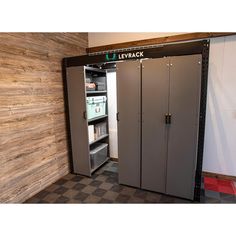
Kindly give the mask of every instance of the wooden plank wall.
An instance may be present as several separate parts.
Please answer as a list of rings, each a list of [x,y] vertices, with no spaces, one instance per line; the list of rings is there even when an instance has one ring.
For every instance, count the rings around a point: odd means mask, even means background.
[[[63,88],[61,68],[61,61],[63,57],[86,54],[86,48],[88,45],[88,37],[87,33],[0,33],[0,203],[19,203],[24,201],[68,173],[69,171],[68,149],[67,145],[63,93]]]

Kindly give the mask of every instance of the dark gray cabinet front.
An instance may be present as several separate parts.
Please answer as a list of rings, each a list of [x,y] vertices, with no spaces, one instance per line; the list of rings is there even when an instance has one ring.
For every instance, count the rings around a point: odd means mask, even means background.
[[[154,191],[189,199],[193,199],[194,193],[194,185],[195,171],[197,156],[200,99],[201,77],[201,55],[189,55],[187,56],[180,56],[165,58],[145,60],[142,63],[142,131],[141,182],[141,187],[148,190]]]
[[[149,190],[165,193],[166,178],[167,144],[167,130],[168,128],[165,123],[165,116],[168,112],[169,83],[169,68],[168,66],[169,58],[160,58],[158,59],[143,60],[142,65],[142,188]]]
[[[169,111],[171,114],[171,122],[169,130],[168,147],[167,173],[166,188],[166,193],[172,195],[189,199],[193,199],[194,193],[194,184],[197,155],[198,138],[199,116],[200,101],[201,81],[201,55],[191,55],[187,56],[170,57],[170,88]]]
[[[140,61],[126,61],[117,63],[117,101],[118,137],[118,144],[119,166],[119,183],[136,187],[140,187],[140,147],[141,145],[140,138],[141,127],[140,122],[140,98],[141,88],[140,84],[141,79],[140,72]]]

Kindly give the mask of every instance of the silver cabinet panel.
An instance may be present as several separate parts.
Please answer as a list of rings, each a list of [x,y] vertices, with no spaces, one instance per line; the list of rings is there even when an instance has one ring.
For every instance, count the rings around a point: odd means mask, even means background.
[[[68,99],[69,107],[70,127],[72,147],[73,167],[75,173],[84,175],[91,176],[90,169],[89,155],[88,136],[88,128],[87,119],[84,118],[84,112],[86,111],[85,88],[85,84],[84,77],[85,79],[84,71],[84,67],[67,67],[67,81]]]
[[[166,189],[166,193],[172,195],[189,199],[193,199],[194,193],[194,185],[195,169],[197,157],[197,149],[199,114],[200,101],[201,73],[201,66],[199,62],[201,62],[201,55],[191,55],[187,56],[170,57],[171,68],[170,66],[170,92],[169,111],[172,115],[171,119],[171,123],[169,131],[168,146],[167,176]]]
[[[169,75],[168,58],[161,58],[157,59],[145,60],[142,63],[142,188],[163,193],[165,192],[166,178],[167,145],[167,131],[168,127],[165,123],[165,116],[168,112],[169,83]]]
[[[140,83],[141,79],[140,70],[140,61],[126,61],[117,63],[117,97],[118,115],[119,119],[118,124],[118,144],[119,166],[119,183],[136,187],[140,187],[140,131],[141,127],[140,122],[140,94],[141,90]]]

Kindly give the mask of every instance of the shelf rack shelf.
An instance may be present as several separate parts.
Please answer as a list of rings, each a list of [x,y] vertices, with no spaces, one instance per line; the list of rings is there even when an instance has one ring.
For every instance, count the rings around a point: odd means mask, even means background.
[[[104,115],[102,116],[101,116],[91,119],[88,120],[88,123],[90,123],[94,121],[95,121],[109,117],[107,116],[109,115]]]
[[[95,143],[104,139],[108,137],[110,135],[106,134],[99,137],[99,138],[89,143],[89,145],[95,144]]]
[[[103,91],[86,91],[87,96],[88,95],[93,94],[98,94],[107,93],[107,91],[105,90]]]

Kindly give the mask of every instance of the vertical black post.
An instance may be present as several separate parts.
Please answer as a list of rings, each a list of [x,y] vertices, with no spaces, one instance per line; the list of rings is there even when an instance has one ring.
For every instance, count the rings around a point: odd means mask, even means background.
[[[208,68],[209,54],[209,50],[210,42],[205,40],[204,42],[203,40],[202,61],[202,67],[201,88],[201,94],[200,105],[199,126],[198,149],[197,154],[197,162],[195,180],[194,201],[199,202],[200,202],[201,189],[202,175],[202,171],[203,155],[204,147],[205,127],[206,108],[207,100],[207,94],[208,74]]]

